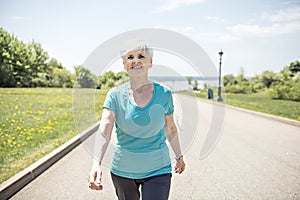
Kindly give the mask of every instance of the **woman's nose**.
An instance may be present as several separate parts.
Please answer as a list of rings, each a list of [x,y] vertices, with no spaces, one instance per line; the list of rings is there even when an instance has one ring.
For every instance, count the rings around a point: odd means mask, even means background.
[[[141,60],[138,58],[134,58],[133,61],[133,63],[137,63]]]

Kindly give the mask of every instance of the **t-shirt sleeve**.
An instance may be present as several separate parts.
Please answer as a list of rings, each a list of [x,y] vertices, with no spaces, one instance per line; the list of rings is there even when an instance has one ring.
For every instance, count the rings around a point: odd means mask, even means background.
[[[103,108],[107,108],[111,110],[115,113],[116,113],[116,99],[115,94],[113,90],[114,89],[110,89],[106,96],[105,103],[104,101]]]
[[[168,91],[168,97],[169,95],[168,99],[168,103],[167,106],[168,104],[166,115],[168,116],[172,114],[173,114],[174,110],[173,100],[172,93],[171,91]]]

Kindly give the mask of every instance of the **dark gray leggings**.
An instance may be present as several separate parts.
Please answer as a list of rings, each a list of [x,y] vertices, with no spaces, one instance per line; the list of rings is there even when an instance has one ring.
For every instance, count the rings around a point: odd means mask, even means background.
[[[142,200],[167,200],[169,196],[170,187],[172,174],[165,174],[151,177],[143,179],[133,179],[121,177],[111,173],[112,180],[119,200],[138,200],[140,199],[140,195],[139,186],[141,185]]]

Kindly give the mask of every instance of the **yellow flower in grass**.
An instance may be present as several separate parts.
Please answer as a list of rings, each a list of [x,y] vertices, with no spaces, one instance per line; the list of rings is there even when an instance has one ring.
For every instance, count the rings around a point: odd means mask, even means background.
[[[44,114],[44,111],[39,110],[38,113],[39,114],[41,115]]]

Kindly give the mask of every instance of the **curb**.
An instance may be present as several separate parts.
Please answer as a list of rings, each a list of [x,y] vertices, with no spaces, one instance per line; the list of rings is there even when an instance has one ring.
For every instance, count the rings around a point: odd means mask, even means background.
[[[226,107],[227,107],[237,110],[245,112],[248,112],[250,114],[262,117],[268,119],[291,125],[300,127],[300,121],[290,119],[278,116],[273,115],[260,112],[249,110],[243,108],[235,107],[230,105],[226,105]]]
[[[200,100],[209,103],[225,106],[227,108],[229,108],[244,112],[261,117],[272,120],[284,123],[291,125],[300,127],[300,121],[295,120],[282,117],[273,115],[260,112],[247,109],[233,106],[229,105],[228,105],[225,103],[221,103],[204,99],[198,98]]]
[[[3,200],[8,199],[18,192],[22,188],[32,181],[46,170],[63,157],[80,144],[86,139],[90,136],[98,129],[99,123],[96,123],[87,129],[83,131],[65,143],[61,146],[51,152],[20,172],[15,175],[0,185],[0,199]]]

